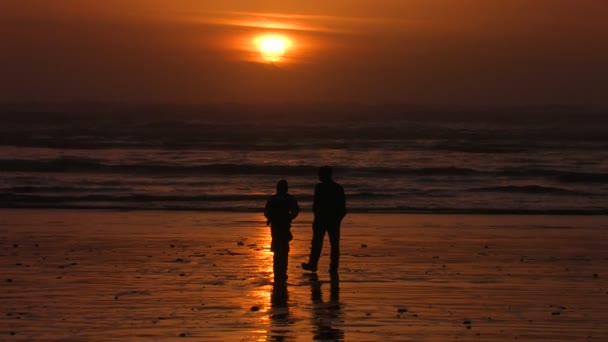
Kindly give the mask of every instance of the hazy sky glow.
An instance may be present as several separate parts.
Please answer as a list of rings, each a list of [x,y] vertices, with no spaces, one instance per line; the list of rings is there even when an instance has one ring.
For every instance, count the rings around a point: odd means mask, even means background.
[[[295,1],[231,0],[225,1],[165,0],[8,0],[0,2],[0,102],[36,101],[63,102],[75,101],[211,103],[231,102],[382,103],[471,104],[575,104],[608,105],[608,0],[355,0]],[[263,34],[281,34],[293,42],[278,62],[271,63],[260,55],[254,39]]]

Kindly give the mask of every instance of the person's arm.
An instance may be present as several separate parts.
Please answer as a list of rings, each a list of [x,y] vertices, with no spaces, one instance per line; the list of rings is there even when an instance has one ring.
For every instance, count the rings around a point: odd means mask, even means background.
[[[269,199],[266,203],[265,209],[264,212],[264,216],[265,216],[267,220],[266,224],[269,225],[270,225],[271,221],[271,206],[270,201]]]
[[[320,190],[319,191],[320,184],[317,184],[315,187],[314,193],[313,204],[313,213],[317,214],[318,210]]]
[[[344,188],[341,186],[339,186],[338,206],[338,207],[340,211],[340,217],[343,218],[346,214],[346,201],[345,197]]]
[[[290,220],[291,220],[295,219],[298,215],[300,211],[300,209],[297,201],[292,195],[291,199],[290,212]]]

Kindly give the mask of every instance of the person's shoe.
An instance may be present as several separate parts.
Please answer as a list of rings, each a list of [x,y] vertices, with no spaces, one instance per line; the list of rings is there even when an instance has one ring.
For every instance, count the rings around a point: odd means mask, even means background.
[[[316,272],[317,271],[316,267],[314,267],[311,265],[307,263],[302,263],[301,266],[302,269],[312,272]]]

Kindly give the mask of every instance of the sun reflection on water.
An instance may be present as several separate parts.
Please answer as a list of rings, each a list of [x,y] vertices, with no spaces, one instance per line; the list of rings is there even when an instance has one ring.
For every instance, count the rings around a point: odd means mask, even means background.
[[[253,255],[256,259],[256,264],[258,268],[258,274],[266,276],[268,280],[272,279],[273,273],[273,254],[270,249],[271,243],[270,228],[265,228],[266,232],[261,234],[258,240],[259,251]]]
[[[266,304],[270,302],[271,292],[270,292],[273,275],[273,254],[270,249],[271,242],[270,229],[265,227],[257,229],[256,243],[258,247],[256,251],[252,256],[255,260],[251,263],[256,267],[254,272],[256,278],[260,279],[259,284],[253,291],[252,296],[257,299],[257,303],[264,304],[260,311],[267,311],[267,307]]]

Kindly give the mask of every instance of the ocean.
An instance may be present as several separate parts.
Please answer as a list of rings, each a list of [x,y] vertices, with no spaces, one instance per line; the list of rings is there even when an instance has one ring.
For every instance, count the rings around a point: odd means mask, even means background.
[[[84,113],[77,118],[57,116],[38,120],[6,120],[0,129],[0,208],[59,208],[195,210],[249,212],[261,211],[268,196],[273,193],[277,181],[284,178],[303,209],[310,210],[318,166],[329,165],[334,168],[335,179],[345,187],[348,211],[356,212],[527,214],[608,214],[608,126],[584,120],[580,123],[566,122],[511,120],[507,122],[412,119],[408,120],[392,116],[345,120],[286,118],[280,119],[227,116],[203,120],[170,115],[150,118],[141,113],[136,116],[102,118]]]

